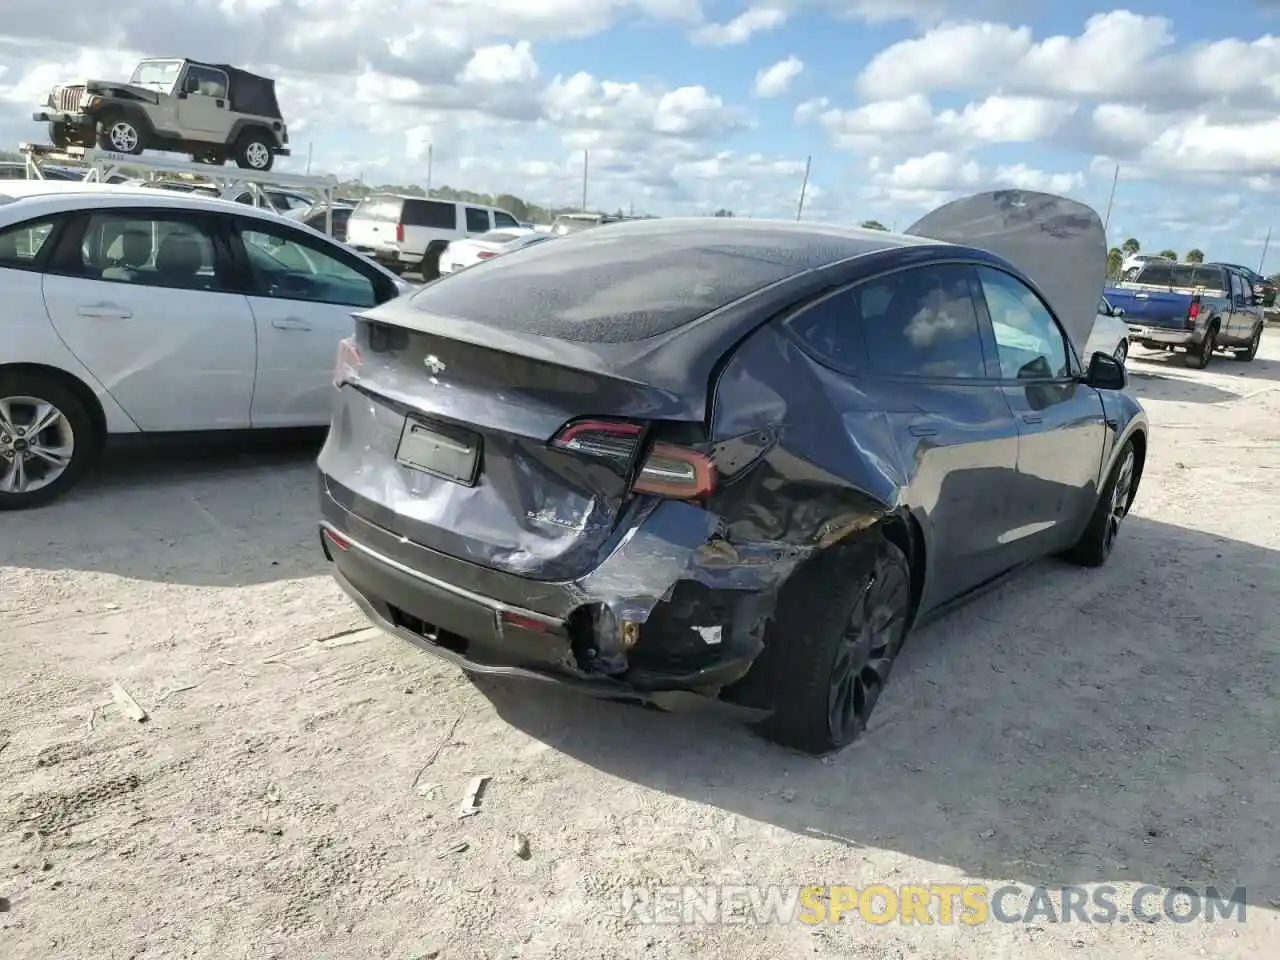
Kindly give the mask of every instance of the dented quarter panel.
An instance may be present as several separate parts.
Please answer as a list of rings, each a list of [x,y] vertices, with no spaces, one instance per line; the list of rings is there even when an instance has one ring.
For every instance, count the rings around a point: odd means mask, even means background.
[[[719,380],[712,423],[714,439],[766,433],[768,420],[781,427],[760,463],[737,483],[728,482],[709,504],[723,516],[727,539],[738,549],[789,548],[786,561],[776,565],[777,578],[757,577],[762,587],[786,576],[798,561],[893,514],[914,517],[929,556],[920,613],[1001,572],[1007,550],[1005,540],[1013,522],[1009,499],[1015,493],[1018,432],[1006,403],[989,385],[941,385],[846,376],[816,362],[776,325],[763,328],[737,351]]]

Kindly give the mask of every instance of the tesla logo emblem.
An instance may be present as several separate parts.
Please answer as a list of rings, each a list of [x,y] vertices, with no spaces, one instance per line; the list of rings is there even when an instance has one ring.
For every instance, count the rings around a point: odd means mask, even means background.
[[[434,375],[439,375],[445,371],[447,365],[435,355],[428,355],[424,361],[425,367]]]

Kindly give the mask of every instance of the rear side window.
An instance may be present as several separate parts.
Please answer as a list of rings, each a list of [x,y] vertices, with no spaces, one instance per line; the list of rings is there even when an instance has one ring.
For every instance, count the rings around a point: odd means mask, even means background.
[[[54,223],[52,219],[30,221],[0,230],[0,267],[13,268],[31,268],[53,231]]]
[[[502,211],[493,211],[495,227],[500,228],[514,228],[519,226],[518,221],[511,215]]]
[[[844,370],[852,370],[858,366],[859,355],[862,349],[859,305],[855,292],[846,290],[831,296],[806,309],[792,320],[789,325],[792,331],[815,355]]]
[[[471,207],[467,207],[465,211],[466,217],[466,226],[467,232],[478,233],[483,233],[489,231],[491,227],[489,215],[487,210],[480,209]]]
[[[640,245],[628,236],[610,240],[608,230],[572,240],[573,250],[560,250],[561,241],[527,247],[516,257],[495,259],[483,270],[468,270],[452,275],[447,282],[428,284],[412,297],[413,308],[424,312],[567,341],[602,343],[632,342],[668,333],[742,297],[797,272],[793,266],[754,258],[745,247],[693,247],[683,242],[665,243],[655,237]]]
[[[982,378],[986,373],[979,322],[971,294],[972,269],[955,264],[913,268],[870,281],[854,289],[862,323],[870,372],[877,375],[940,378]]]
[[[398,222],[400,217],[402,202],[399,198],[380,196],[376,196],[360,202],[353,215],[358,219],[392,222]]]
[[[410,199],[406,199],[404,203],[403,222],[406,226],[451,230],[457,230],[457,210],[454,204],[439,201]]]

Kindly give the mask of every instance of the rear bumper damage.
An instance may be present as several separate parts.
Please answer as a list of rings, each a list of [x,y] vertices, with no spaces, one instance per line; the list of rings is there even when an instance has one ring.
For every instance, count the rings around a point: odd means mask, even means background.
[[[468,671],[558,682],[607,698],[641,700],[671,710],[719,708],[746,718],[766,716],[768,709],[734,702],[731,688],[746,675],[764,646],[765,630],[782,584],[808,552],[790,546],[732,545],[718,536],[719,517],[694,505],[673,501],[659,502],[606,549],[602,561],[577,581],[549,582],[532,580],[448,556],[410,542],[360,517],[333,498],[322,475],[320,537],[336,580],[377,626]]]

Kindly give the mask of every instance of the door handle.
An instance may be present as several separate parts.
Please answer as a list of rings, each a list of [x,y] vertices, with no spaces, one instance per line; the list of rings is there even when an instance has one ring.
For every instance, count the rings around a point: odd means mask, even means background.
[[[124,308],[109,301],[95,304],[85,305],[77,308],[77,315],[82,317],[100,319],[128,319],[132,317],[132,313]]]
[[[277,329],[284,330],[300,330],[305,331],[313,329],[311,324],[301,318],[293,317],[286,317],[278,319],[272,321],[272,326]]]
[[[935,436],[938,432],[937,428],[925,425],[913,424],[908,427],[908,431],[912,436],[923,437]]]
[[[1033,414],[1023,414],[1022,419],[1025,423],[1032,424],[1039,424],[1043,422],[1043,418],[1041,415]]]

